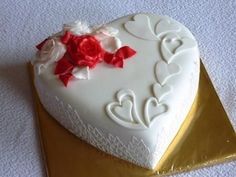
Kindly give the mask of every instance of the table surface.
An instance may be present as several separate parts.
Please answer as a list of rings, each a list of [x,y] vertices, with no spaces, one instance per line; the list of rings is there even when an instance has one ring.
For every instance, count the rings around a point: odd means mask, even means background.
[[[226,1],[222,0],[213,1],[193,0],[181,0],[177,1],[169,0],[156,1],[152,0],[147,1],[143,0],[125,0],[121,1],[117,0],[104,0],[96,1],[92,0],[68,1],[59,0],[55,1],[37,0],[1,0],[0,5],[0,177],[40,177],[45,176],[39,145],[35,123],[35,119],[32,96],[26,63],[31,59],[35,52],[34,46],[51,33],[58,31],[63,23],[73,21],[78,19],[89,22],[91,24],[99,24],[107,22],[118,17],[132,13],[141,12],[148,12],[161,14],[170,16],[186,25],[192,32],[198,41],[202,60],[212,80],[222,102],[235,128],[236,128],[236,38],[236,0],[230,0]],[[236,161],[177,175],[175,176],[236,176]]]

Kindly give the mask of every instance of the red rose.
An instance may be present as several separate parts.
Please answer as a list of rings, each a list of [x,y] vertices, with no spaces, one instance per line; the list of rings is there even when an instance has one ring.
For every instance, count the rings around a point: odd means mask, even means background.
[[[84,35],[78,36],[74,35],[69,32],[66,32],[64,36],[63,36],[61,40],[67,47],[67,52],[71,58],[73,63],[74,63],[78,66],[88,66],[91,68],[95,67],[96,64],[103,58],[104,52],[98,40],[94,37],[90,35]]]

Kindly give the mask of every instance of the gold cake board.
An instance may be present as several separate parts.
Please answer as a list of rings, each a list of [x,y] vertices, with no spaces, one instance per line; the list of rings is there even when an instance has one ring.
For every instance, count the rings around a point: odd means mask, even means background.
[[[34,99],[35,104],[42,151],[48,177],[135,177],[158,176],[190,170],[227,161],[236,159],[236,135],[227,116],[202,63],[201,70],[199,88],[195,101],[186,119],[180,129],[177,135],[158,164],[155,170],[148,170],[135,165],[107,154],[97,149],[76,137],[64,128],[48,114],[41,104],[33,85],[33,67],[29,63],[30,76],[31,76]]]

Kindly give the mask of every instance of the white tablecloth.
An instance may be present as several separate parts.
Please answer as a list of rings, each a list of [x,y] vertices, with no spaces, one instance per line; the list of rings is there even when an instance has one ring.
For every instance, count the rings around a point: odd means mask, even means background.
[[[99,24],[127,14],[138,12],[151,12],[170,16],[186,25],[192,31],[199,43],[202,58],[219,95],[235,128],[236,122],[236,9],[236,0],[230,0],[205,1],[199,0],[181,0],[177,1],[171,0],[153,1],[149,0],[125,0],[121,1],[117,0],[82,0],[78,1],[74,0],[69,1],[59,0],[55,1],[37,0],[1,0],[0,3],[0,177],[41,177],[45,175],[41,157],[38,138],[36,132],[34,109],[26,63],[31,59],[35,51],[34,46],[48,35],[56,31],[61,28],[62,23],[72,21],[78,19],[85,20],[92,24]],[[236,176],[236,162],[232,162],[177,175],[180,176]]]

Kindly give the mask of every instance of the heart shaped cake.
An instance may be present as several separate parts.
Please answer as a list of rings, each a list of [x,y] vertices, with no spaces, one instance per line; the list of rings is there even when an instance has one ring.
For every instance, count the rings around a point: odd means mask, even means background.
[[[188,29],[178,22],[166,16],[161,16],[150,14],[135,14],[123,17],[104,25],[96,26],[90,26],[79,21],[63,25],[62,30],[50,36],[36,46],[38,50],[35,58],[32,62],[34,66],[35,86],[41,102],[47,111],[63,126],[78,137],[99,149],[120,158],[149,169],[154,169],[176,135],[191,107],[198,89],[200,67],[199,52],[196,40]]]

